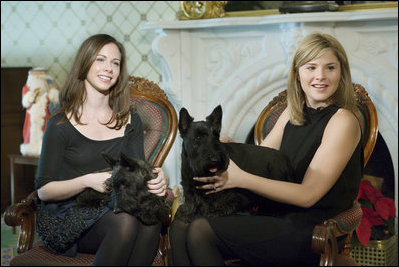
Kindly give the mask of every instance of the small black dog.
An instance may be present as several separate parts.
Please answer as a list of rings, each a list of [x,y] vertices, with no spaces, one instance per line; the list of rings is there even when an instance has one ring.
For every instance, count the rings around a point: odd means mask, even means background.
[[[271,204],[271,201],[257,195],[247,190],[241,189],[231,189],[207,195],[204,194],[204,190],[195,189],[196,186],[204,184],[193,180],[193,177],[212,176],[219,174],[227,169],[230,158],[242,169],[253,174],[269,178],[289,181],[293,176],[293,170],[288,159],[284,154],[277,150],[265,147],[247,144],[231,143],[221,143],[219,140],[221,128],[222,114],[222,109],[219,104],[210,115],[206,117],[206,121],[194,121],[185,108],[181,108],[179,116],[179,128],[180,134],[183,140],[182,149],[181,184],[183,188],[184,203],[177,209],[176,218],[185,222],[189,222],[198,217],[213,217],[224,216],[241,213],[246,213],[253,209],[263,205]]]
[[[77,204],[82,206],[99,205],[107,205],[109,201],[113,200],[113,209],[114,213],[126,212],[136,217],[142,222],[147,225],[152,225],[165,220],[169,214],[169,208],[166,204],[164,198],[160,197],[148,192],[147,181],[156,178],[156,175],[152,172],[153,168],[150,164],[145,161],[136,159],[131,159],[123,154],[116,160],[104,153],[102,155],[112,168],[112,176],[104,184],[112,190],[112,194],[107,194],[101,193],[90,188],[85,190],[76,197]]]

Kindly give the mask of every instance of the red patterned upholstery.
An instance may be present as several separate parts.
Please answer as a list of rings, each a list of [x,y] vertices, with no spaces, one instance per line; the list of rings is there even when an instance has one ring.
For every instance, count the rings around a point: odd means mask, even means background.
[[[348,232],[352,231],[356,229],[360,223],[362,216],[362,211],[360,203],[356,202],[351,209],[349,209],[339,214],[335,217],[333,218],[337,223],[340,230]]]
[[[57,255],[48,250],[41,241],[37,241],[30,250],[18,256],[13,258],[10,263],[10,266],[91,266],[93,262],[95,254],[78,253],[76,257],[72,257]],[[165,263],[159,250],[154,260],[152,266],[165,266]]]
[[[339,253],[336,257],[335,265],[338,266],[358,266],[358,263],[352,258],[346,255],[340,254]]]
[[[160,146],[165,138],[167,131],[167,125],[168,121],[166,116],[159,105],[157,105],[154,103],[143,99],[135,98],[131,98],[131,104],[135,106],[143,124],[144,138],[145,157],[151,162]]]
[[[162,165],[172,146],[177,134],[177,115],[175,110],[164,91],[155,83],[144,78],[131,76],[129,79],[130,94],[131,104],[136,106],[142,120],[144,129],[144,145],[146,158],[151,162],[153,166],[162,166]]]
[[[29,250],[12,259],[10,263],[11,266],[43,266],[47,265],[52,266],[90,266],[92,263],[94,258],[94,254],[86,254],[80,253],[75,257],[71,257],[58,255],[53,253],[47,249],[41,241],[36,241],[33,245],[32,249]]]
[[[263,140],[266,135],[268,135],[271,130],[286,107],[287,105],[287,92],[285,89],[272,99],[269,103],[262,111],[258,117],[254,127],[254,144],[260,144]]]
[[[268,135],[268,134],[272,129],[280,116],[286,107],[285,105],[280,107],[279,107],[274,111],[270,115],[266,120],[264,126],[264,131],[263,129],[264,136]]]

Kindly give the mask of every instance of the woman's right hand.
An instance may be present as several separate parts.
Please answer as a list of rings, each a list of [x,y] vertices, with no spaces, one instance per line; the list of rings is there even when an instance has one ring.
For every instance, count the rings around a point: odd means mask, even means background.
[[[106,185],[105,181],[111,177],[111,171],[105,171],[103,172],[91,173],[72,179],[60,181],[53,181],[46,184],[38,189],[38,194],[39,198],[43,201],[58,201],[70,198],[78,194],[87,188],[91,188],[101,193],[108,193],[112,190]]]
[[[109,171],[105,172],[101,172],[93,173],[89,174],[86,181],[87,187],[89,187],[101,193],[109,193],[112,189],[113,188],[109,188],[106,184],[106,180],[108,180],[111,176],[112,172],[111,171],[107,172]]]

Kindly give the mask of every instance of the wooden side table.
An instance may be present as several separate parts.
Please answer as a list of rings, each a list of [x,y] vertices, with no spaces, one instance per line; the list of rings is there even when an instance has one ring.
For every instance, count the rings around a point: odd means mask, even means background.
[[[16,177],[15,174],[15,165],[17,164],[38,166],[39,158],[40,157],[30,156],[26,156],[15,154],[10,154],[12,155],[8,155],[8,156],[10,160],[10,177],[11,201],[11,205],[15,204],[16,203],[15,184],[17,180],[15,179],[20,179],[20,177]]]

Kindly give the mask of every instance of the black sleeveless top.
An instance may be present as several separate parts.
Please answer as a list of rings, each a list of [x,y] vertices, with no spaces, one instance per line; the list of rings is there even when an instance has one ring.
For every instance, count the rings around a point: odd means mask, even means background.
[[[308,167],[316,151],[320,145],[326,125],[339,108],[335,104],[322,109],[316,109],[310,108],[305,105],[304,108],[305,124],[301,126],[296,126],[288,122],[285,127],[280,150],[288,156],[295,171],[295,182],[301,183]],[[362,141],[360,141],[341,175],[335,184],[325,196],[309,209],[297,209],[302,213],[306,213],[307,217],[313,217],[316,223],[336,215],[340,212],[345,210],[351,207],[357,195],[360,182],[363,172],[363,150]]]
[[[354,199],[356,198],[363,171],[363,150],[362,141],[360,141],[342,173],[335,184],[326,195],[310,208],[301,208],[296,206],[279,203],[275,206],[271,205],[265,205],[265,211],[272,207],[273,211],[278,211],[278,213],[271,215],[246,216],[240,215],[212,218],[206,218],[216,235],[229,249],[236,257],[240,258],[244,265],[260,265],[264,266],[275,265],[297,265],[312,266],[319,263],[319,255],[312,252],[311,248],[312,232],[315,225],[324,221],[351,207]],[[313,157],[321,142],[326,125],[339,108],[335,104],[320,110],[304,107],[305,124],[301,126],[296,126],[288,122],[285,127],[280,150],[288,156],[295,171],[295,178],[289,182],[301,183],[305,173]]]

